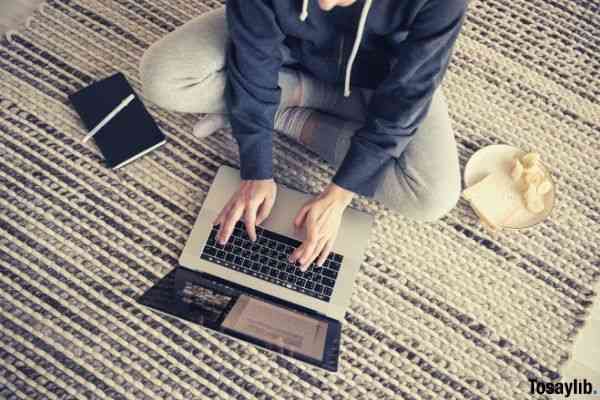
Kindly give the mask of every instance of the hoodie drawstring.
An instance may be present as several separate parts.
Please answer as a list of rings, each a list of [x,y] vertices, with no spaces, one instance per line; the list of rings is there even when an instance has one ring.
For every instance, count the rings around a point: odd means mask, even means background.
[[[364,4],[360,18],[359,24],[352,51],[348,62],[346,67],[346,71],[344,92],[344,96],[347,97],[350,95],[350,88],[351,74],[354,62],[358,53],[359,48],[362,40],[363,35],[367,17],[373,0],[365,0],[365,4]]]
[[[349,97],[350,93],[351,79],[352,68],[357,55],[361,43],[368,14],[372,4],[372,0],[365,0],[361,14],[351,54],[346,66],[344,90],[344,97]],[[309,0],[303,0],[302,11],[300,15],[300,20],[305,21],[308,16],[308,6]]]
[[[308,10],[309,0],[303,0],[302,11],[300,15],[300,20],[303,22],[307,19],[308,15]]]

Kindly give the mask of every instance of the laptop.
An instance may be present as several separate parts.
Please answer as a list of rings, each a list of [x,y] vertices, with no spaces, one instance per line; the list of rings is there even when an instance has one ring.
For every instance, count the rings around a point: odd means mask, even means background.
[[[370,234],[373,218],[369,214],[350,208],[346,209],[333,250],[323,265],[319,267],[314,263],[305,271],[287,261],[289,255],[303,240],[302,233],[293,228],[293,220],[300,207],[313,196],[279,185],[277,198],[269,217],[257,229],[257,240],[252,242],[246,232],[243,222],[238,222],[227,244],[221,247],[216,240],[217,228],[211,223],[241,183],[239,170],[228,166],[221,166],[206,198],[179,259],[180,265],[140,297],[139,302],[158,311],[191,321],[229,336],[330,371],[337,371],[340,348],[341,325],[352,296],[354,282],[363,258]]]

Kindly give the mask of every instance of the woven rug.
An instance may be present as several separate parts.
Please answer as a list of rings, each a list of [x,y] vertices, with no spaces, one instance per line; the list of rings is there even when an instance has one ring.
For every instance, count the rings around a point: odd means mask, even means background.
[[[373,202],[358,198],[353,205],[376,215],[375,227],[343,329],[340,372],[327,373],[139,306],[134,299],[174,267],[217,169],[224,162],[238,163],[237,149],[228,131],[200,141],[190,135],[196,116],[167,112],[147,102],[149,110],[169,137],[167,145],[117,172],[106,169],[93,143],[78,144],[85,131],[66,98],[68,94],[116,71],[123,71],[140,94],[138,63],[146,47],[193,17],[222,4],[211,0],[50,0],[34,13],[23,30],[9,33],[0,46],[0,397],[31,399],[200,399],[204,398],[313,399],[530,399],[528,378],[556,381],[595,295],[593,286],[600,276],[599,250],[600,234],[600,106],[597,101],[600,91],[600,5],[597,1],[517,0],[474,0],[444,85],[458,139],[462,167],[475,150],[495,142],[539,151],[550,167],[558,188],[557,206],[546,223],[525,231],[487,234],[464,201],[437,223],[414,223]],[[318,192],[334,172],[316,157],[284,138],[276,137],[274,155],[277,181],[303,191]]]

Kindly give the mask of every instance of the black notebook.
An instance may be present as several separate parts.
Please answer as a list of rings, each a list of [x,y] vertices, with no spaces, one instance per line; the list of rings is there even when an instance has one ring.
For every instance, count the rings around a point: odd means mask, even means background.
[[[116,169],[140,157],[165,143],[166,137],[160,130],[140,99],[137,96],[92,137],[101,152],[108,167]],[[89,132],[129,95],[135,93],[125,76],[121,73],[117,73],[98,81],[68,96],[70,101],[83,121]]]

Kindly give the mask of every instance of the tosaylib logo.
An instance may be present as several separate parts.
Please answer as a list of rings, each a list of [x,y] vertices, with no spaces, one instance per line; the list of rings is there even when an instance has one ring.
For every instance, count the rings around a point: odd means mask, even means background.
[[[570,382],[544,382],[533,379],[529,379],[530,385],[530,394],[562,394],[566,399],[572,395],[592,395],[600,396],[600,388],[594,388],[591,382],[590,382],[585,379],[581,380],[575,379]]]

